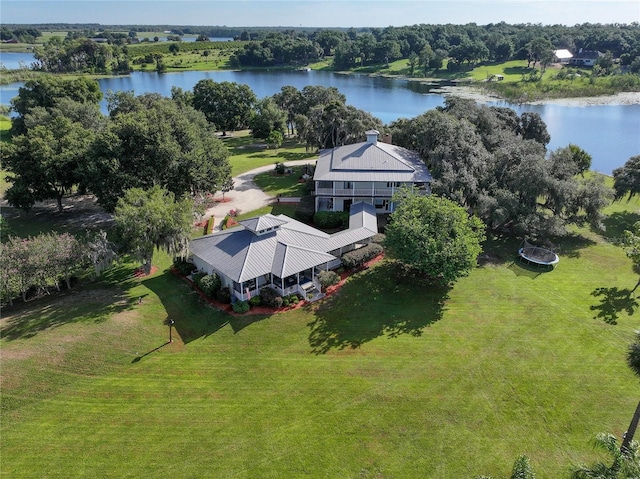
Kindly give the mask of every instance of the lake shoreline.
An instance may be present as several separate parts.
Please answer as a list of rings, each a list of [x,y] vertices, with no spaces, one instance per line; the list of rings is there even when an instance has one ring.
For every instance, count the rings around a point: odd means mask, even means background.
[[[554,105],[574,107],[581,107],[601,105],[610,106],[619,106],[640,104],[640,92],[620,92],[613,95],[606,95],[590,97],[556,98],[545,99],[519,103],[523,105]],[[485,92],[471,86],[444,86],[431,90],[435,93],[446,95],[451,95],[474,100],[480,103],[487,103],[502,102],[513,104],[513,102],[505,99],[497,95]]]

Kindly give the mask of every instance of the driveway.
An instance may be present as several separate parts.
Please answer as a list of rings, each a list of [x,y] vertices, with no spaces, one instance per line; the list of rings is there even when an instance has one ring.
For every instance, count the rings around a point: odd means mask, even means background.
[[[221,222],[231,209],[239,209],[241,213],[252,211],[261,208],[270,204],[275,198],[262,191],[253,181],[254,177],[258,174],[273,170],[275,165],[267,165],[244,173],[234,178],[234,189],[225,194],[226,202],[221,202],[206,211],[204,218],[215,217],[214,230],[220,230]],[[310,159],[285,162],[285,166],[292,166],[310,164],[315,164],[316,160]]]

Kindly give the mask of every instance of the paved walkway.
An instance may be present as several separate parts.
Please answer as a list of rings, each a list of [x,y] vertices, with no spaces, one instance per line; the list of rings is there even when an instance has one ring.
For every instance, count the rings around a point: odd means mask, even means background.
[[[222,220],[231,209],[240,209],[241,214],[261,208],[270,204],[276,198],[267,194],[256,185],[253,180],[256,175],[264,172],[271,171],[275,168],[274,165],[267,165],[241,174],[233,178],[234,182],[234,189],[225,194],[225,199],[230,201],[221,202],[206,211],[204,218],[215,217],[214,230],[220,230]],[[285,162],[285,166],[292,166],[310,164],[315,164],[316,160],[310,159]]]

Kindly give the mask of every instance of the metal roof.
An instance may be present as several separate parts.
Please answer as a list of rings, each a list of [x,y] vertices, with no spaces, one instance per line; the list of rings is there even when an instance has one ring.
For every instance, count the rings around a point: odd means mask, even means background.
[[[365,142],[342,146],[331,149],[322,150],[317,161],[313,181],[374,181],[415,182],[430,182],[432,178],[425,164],[417,153],[398,146],[380,142]]]
[[[377,233],[377,222],[374,205],[358,202],[351,205],[350,228],[330,235],[284,215],[266,215],[241,222],[240,226],[194,239],[190,243],[190,252],[212,266],[215,269],[234,281],[241,282],[270,273],[280,277],[285,277],[335,259],[329,252],[370,238]],[[266,225],[277,226],[277,229],[261,234],[248,228]]]
[[[276,228],[287,222],[282,220],[270,214],[261,216],[240,221],[239,224],[244,226],[251,231],[256,232],[261,232],[270,229]]]

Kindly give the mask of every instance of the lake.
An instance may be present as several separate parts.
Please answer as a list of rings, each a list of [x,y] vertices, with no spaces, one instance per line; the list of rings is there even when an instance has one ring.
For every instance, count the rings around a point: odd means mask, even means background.
[[[102,91],[133,91],[137,94],[155,92],[169,97],[173,85],[189,91],[201,79],[209,78],[217,82],[226,81],[247,84],[260,99],[280,92],[282,86],[290,85],[300,89],[308,85],[335,87],[346,96],[348,104],[369,112],[387,124],[399,118],[412,118],[432,109],[443,105],[445,96],[431,91],[432,87],[425,83],[363,75],[347,75],[329,72],[313,71],[213,71],[209,72],[185,72],[175,73],[135,72],[128,76],[100,79],[99,83]],[[538,113],[546,123],[552,140],[547,147],[551,150],[573,143],[587,151],[593,158],[592,169],[608,174],[615,168],[621,166],[632,156],[640,154],[640,105],[615,105],[569,106],[553,104],[533,105],[515,105],[497,101],[487,104],[510,107],[520,114],[526,111]],[[0,103],[7,104],[12,97],[16,96],[20,83],[0,86]],[[102,101],[102,108],[106,113],[106,101]]]

